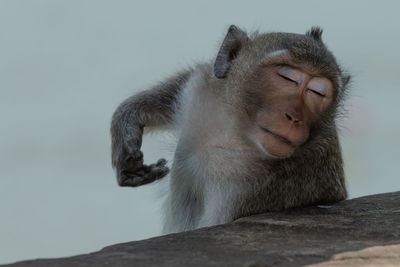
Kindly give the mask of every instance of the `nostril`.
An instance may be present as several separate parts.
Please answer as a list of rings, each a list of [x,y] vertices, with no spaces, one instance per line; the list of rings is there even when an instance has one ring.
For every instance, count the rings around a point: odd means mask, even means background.
[[[299,117],[295,117],[290,114],[285,112],[285,114],[284,112],[285,116],[290,123],[292,123],[296,125],[300,124],[301,120],[299,119],[297,118]]]
[[[293,120],[291,116],[287,113],[285,113],[286,118],[290,121],[292,121]]]

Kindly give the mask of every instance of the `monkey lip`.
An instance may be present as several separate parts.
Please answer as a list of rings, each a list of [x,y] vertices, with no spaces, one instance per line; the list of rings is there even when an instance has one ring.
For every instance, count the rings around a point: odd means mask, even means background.
[[[286,138],[283,137],[265,128],[261,126],[258,127],[262,128],[260,129],[267,133],[273,136],[284,143],[289,145],[293,147],[294,148],[295,148],[298,146]]]

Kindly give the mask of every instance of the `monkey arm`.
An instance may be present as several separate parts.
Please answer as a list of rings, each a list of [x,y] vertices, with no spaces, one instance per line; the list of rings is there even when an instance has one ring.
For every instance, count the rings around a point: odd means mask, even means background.
[[[177,96],[188,79],[192,71],[187,71],[178,74],[159,84],[149,90],[144,91],[130,97],[120,104],[120,105],[113,114],[111,126],[112,146],[112,164],[116,171],[118,184],[121,186],[138,186],[150,183],[165,176],[170,171],[166,166],[166,159],[160,159],[156,164],[146,165],[143,164],[143,154],[140,150],[142,142],[143,131],[144,127],[156,127],[165,126],[172,122],[172,118],[177,105]]]

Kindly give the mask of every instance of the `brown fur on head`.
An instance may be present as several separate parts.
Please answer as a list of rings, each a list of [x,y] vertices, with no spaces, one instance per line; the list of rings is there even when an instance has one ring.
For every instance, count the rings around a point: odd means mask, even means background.
[[[325,45],[321,39],[322,31],[319,27],[313,27],[305,34],[279,33],[255,34],[249,38],[246,33],[235,26],[231,26],[218,54],[214,67],[215,76],[226,81],[225,88],[228,101],[238,110],[242,129],[253,128],[253,139],[266,153],[279,158],[285,158],[290,156],[302,146],[311,141],[315,142],[328,137],[332,132],[330,127],[334,126],[334,120],[338,104],[341,100],[350,77],[345,75],[337,63],[335,58]],[[279,79],[278,69],[286,65],[298,80],[291,83]],[[327,91],[322,95],[309,87],[322,88]],[[242,118],[246,113],[247,119]]]

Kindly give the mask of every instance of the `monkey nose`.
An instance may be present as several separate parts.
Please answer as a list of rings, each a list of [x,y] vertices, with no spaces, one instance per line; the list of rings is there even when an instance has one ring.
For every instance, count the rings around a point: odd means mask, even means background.
[[[297,117],[299,116],[295,116],[289,113],[285,112],[284,114],[286,118],[290,123],[298,125],[296,124],[300,124],[301,120]]]

